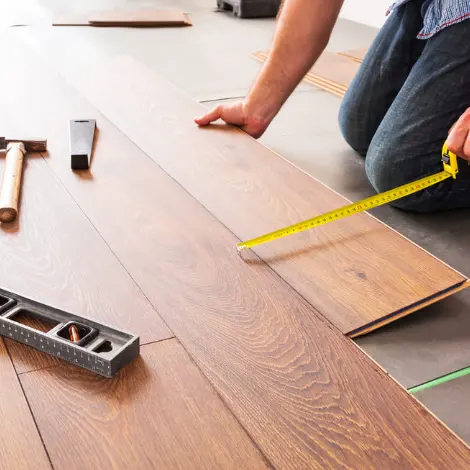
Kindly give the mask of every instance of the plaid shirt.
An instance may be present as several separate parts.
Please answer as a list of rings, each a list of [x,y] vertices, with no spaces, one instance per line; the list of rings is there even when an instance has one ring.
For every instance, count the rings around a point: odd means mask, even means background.
[[[470,0],[430,0],[430,3],[423,20],[423,27],[417,37],[420,39],[427,39],[440,31],[446,27],[463,21],[470,18]],[[387,15],[396,8],[406,3],[411,0],[397,0],[390,8],[387,13]]]

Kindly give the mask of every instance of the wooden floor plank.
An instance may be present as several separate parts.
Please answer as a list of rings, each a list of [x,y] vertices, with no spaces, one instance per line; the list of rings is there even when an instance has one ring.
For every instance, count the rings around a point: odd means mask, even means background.
[[[368,48],[359,48],[357,49],[352,49],[341,52],[338,52],[338,54],[356,62],[361,63],[362,63],[363,60],[368,50]]]
[[[14,368],[6,349],[3,340],[0,339],[0,455],[0,468],[7,470],[47,470],[51,469],[47,455],[21,387]]]
[[[40,122],[40,129],[55,134],[50,144],[49,164],[179,338],[269,460],[278,468],[440,468],[450,463],[455,469],[470,465],[469,450],[347,339],[327,322],[256,256],[249,263],[241,260],[235,250],[236,237],[87,103],[29,57],[23,66],[41,70],[32,79],[17,81],[18,95],[36,104],[22,121],[26,128],[36,123],[42,100],[49,103],[48,112]],[[65,414],[68,423],[78,427],[67,400],[69,392],[83,396],[88,404],[97,399],[98,392],[81,381],[84,373],[66,367],[21,376],[41,428],[47,430],[46,441],[54,461],[63,462],[62,450],[53,440]],[[60,128],[66,109],[71,113],[97,118],[100,133],[91,172],[93,178],[88,186],[76,179],[63,160],[68,140]],[[110,406],[115,413],[129,413],[122,406],[111,407],[122,395],[121,386],[130,391],[126,374],[140,374],[141,364],[136,363],[113,382],[115,389],[104,394],[108,405],[99,405],[93,413],[97,422],[106,424],[103,443],[124,432],[126,417],[109,422]],[[143,423],[160,410],[153,402],[159,397],[159,382],[144,399],[131,397],[125,403]],[[15,66],[22,70],[21,54],[15,53]],[[14,88],[1,88],[16,96]],[[89,459],[99,460],[99,455],[90,455]],[[50,417],[51,407],[58,408]],[[140,436],[134,425],[130,429]]]
[[[99,235],[51,171],[44,159],[39,156],[29,155],[24,170],[20,216],[17,222],[0,226],[0,285],[7,290],[11,290],[45,303],[140,335],[143,344],[174,336]],[[58,359],[43,354],[22,344],[7,340],[7,344],[16,367],[19,373],[57,363]],[[4,114],[0,117],[5,129],[14,122],[15,117]],[[67,136],[67,122],[63,120],[57,131]],[[85,188],[91,183],[91,179],[76,177]],[[67,162],[67,149],[59,155],[62,160]],[[3,168],[4,158],[0,158],[0,175]],[[54,142],[54,135],[48,134],[49,139]],[[18,114],[19,123],[23,118]]]
[[[76,74],[69,78],[85,96],[166,171],[241,239],[248,239],[345,205],[347,201],[239,130],[231,127],[217,125],[201,129],[193,124],[192,117],[202,112],[202,107],[131,58],[121,57],[99,66],[85,75]],[[393,321],[394,317],[414,308],[420,303],[461,285],[466,280],[463,276],[366,213],[362,213],[255,249],[258,254],[327,318],[343,332],[359,334],[361,329]]]
[[[258,469],[269,468],[265,460],[245,432],[177,341],[173,339],[142,347],[141,357],[114,379],[106,379],[68,365],[20,375],[21,381],[29,400],[55,470],[78,470],[103,468],[151,470],[158,469]]]
[[[340,54],[336,54],[325,50],[313,67],[307,73],[303,79],[305,82],[316,85],[324,90],[329,91],[340,96],[344,95],[356,73],[359,67],[359,61],[348,58]],[[267,60],[268,54],[263,51],[258,51],[253,53],[253,57],[263,63]],[[357,51],[350,51],[354,54]]]

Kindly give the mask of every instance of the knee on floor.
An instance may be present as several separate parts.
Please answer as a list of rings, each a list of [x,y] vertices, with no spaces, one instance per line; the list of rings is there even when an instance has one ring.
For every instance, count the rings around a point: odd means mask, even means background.
[[[356,112],[354,108],[355,105],[352,99],[348,99],[348,94],[342,100],[338,117],[339,128],[342,135],[347,144],[360,155],[365,156],[367,152],[370,143],[370,139],[365,131],[365,127],[362,122],[356,118]]]
[[[368,150],[365,162],[365,170],[369,181],[377,193],[381,193],[411,182],[425,176],[424,174],[419,174],[419,170],[413,171],[407,162],[403,162],[400,158],[401,154],[394,150],[392,145],[388,146],[376,145],[372,144]],[[391,202],[390,205],[399,209],[417,212],[429,212],[434,210],[434,191],[432,187],[401,199]]]

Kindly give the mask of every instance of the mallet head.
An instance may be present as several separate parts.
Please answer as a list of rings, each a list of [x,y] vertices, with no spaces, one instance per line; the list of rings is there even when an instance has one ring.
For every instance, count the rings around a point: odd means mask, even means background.
[[[25,148],[26,152],[45,152],[47,149],[47,139],[8,139],[4,137],[0,137],[0,150],[6,150],[8,145],[8,144],[16,142],[23,143]]]

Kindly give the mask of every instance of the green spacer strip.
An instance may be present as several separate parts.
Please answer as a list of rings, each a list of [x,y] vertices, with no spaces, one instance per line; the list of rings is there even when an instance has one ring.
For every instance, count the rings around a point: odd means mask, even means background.
[[[408,389],[408,392],[412,394],[422,391],[450,381],[470,374],[470,366],[451,373],[432,380],[430,381]]]

